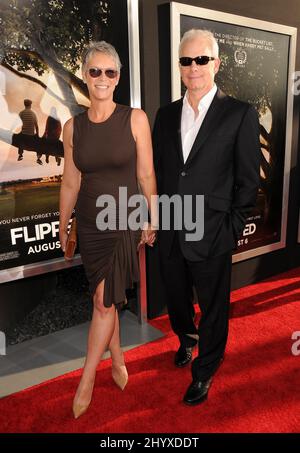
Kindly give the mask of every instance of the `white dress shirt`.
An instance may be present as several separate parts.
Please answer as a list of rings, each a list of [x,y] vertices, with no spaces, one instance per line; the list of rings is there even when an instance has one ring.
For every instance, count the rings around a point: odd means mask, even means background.
[[[182,113],[181,120],[181,135],[183,155],[184,163],[185,163],[188,157],[197,135],[202,124],[206,114],[217,91],[217,87],[215,83],[210,91],[200,100],[198,107],[198,114],[195,118],[195,113],[188,100],[188,91],[186,91],[183,101]]]

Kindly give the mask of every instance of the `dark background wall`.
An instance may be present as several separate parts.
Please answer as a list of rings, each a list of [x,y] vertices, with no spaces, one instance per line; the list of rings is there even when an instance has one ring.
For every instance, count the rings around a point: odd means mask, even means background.
[[[141,76],[142,74],[143,101],[144,107],[152,120],[159,104],[160,89],[159,70],[158,64],[159,60],[158,14],[157,9],[158,5],[169,3],[164,0],[140,0],[140,18],[141,40],[140,41],[142,65]],[[300,4],[299,0],[286,0],[285,2],[281,0],[253,0],[249,1],[241,0],[184,0],[177,3],[181,3],[243,16],[295,27],[298,28],[297,45],[296,70],[300,68]]]
[[[299,124],[299,114],[300,96],[294,96],[293,128],[289,204],[287,227],[287,243],[286,248],[237,263],[233,265],[232,288],[234,289],[276,274],[300,265],[300,247],[297,243],[297,237],[300,183],[297,166]],[[160,50],[158,16],[158,6],[169,2],[158,0],[140,0],[141,56],[142,96],[143,104],[152,124],[158,107],[165,99],[165,93],[160,92],[162,76],[160,72],[159,57]],[[295,27],[298,29],[297,43],[296,70],[300,70],[300,0],[288,0],[284,2],[280,0],[254,0],[250,2],[243,0],[187,0],[177,2],[225,12]],[[149,277],[148,284],[149,316],[155,316],[164,309],[159,271],[159,267],[155,250],[148,252]]]

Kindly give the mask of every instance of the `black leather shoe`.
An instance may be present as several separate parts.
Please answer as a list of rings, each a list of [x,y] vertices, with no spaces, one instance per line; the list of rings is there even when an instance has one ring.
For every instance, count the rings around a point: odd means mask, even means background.
[[[199,404],[203,402],[207,399],[208,395],[208,393],[212,380],[212,378],[209,379],[205,381],[195,380],[193,380],[193,381],[188,388],[185,395],[183,399],[183,402],[188,405],[195,405]]]
[[[174,362],[177,367],[183,367],[190,363],[192,359],[192,351],[193,347],[186,347],[180,346],[178,350],[175,355],[175,359]]]

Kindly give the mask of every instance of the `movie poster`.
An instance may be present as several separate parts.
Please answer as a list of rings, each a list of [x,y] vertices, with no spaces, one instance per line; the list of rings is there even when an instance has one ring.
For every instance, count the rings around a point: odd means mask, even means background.
[[[97,1],[93,0],[65,2],[61,0],[46,2],[42,0],[9,0],[0,4],[0,31],[1,35],[0,52],[0,203],[0,282],[59,268],[66,266],[60,247],[58,231],[59,219],[59,193],[64,163],[62,136],[63,126],[67,120],[89,106],[88,90],[82,79],[80,64],[81,53],[88,42],[106,40],[117,47],[123,66],[121,78],[115,98],[118,103],[131,104],[130,84],[127,1]]]
[[[258,111],[260,124],[261,157],[260,180],[260,187],[256,206],[247,222],[233,259],[237,261],[284,247],[285,243],[289,181],[292,101],[290,81],[291,67],[291,41],[296,29],[273,24],[267,27],[267,23],[246,18],[179,4],[175,4],[179,16],[180,39],[186,30],[193,28],[207,29],[213,32],[219,45],[221,64],[216,80],[217,85],[227,94],[236,98],[253,104]],[[173,70],[173,88],[179,85]]]

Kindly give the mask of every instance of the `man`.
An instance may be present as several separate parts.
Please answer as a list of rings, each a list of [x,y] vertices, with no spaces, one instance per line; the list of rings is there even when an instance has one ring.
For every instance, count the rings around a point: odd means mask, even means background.
[[[19,115],[22,121],[22,126],[21,133],[27,135],[32,136],[37,135],[38,137],[39,131],[37,117],[31,108],[33,102],[29,99],[25,99],[24,102],[25,109],[20,112]],[[18,161],[23,160],[23,153],[24,149],[21,147],[19,147],[18,152]],[[42,165],[41,158],[42,154],[37,152],[37,164]]]
[[[228,332],[232,249],[236,248],[237,241],[243,230],[246,218],[255,204],[259,182],[260,149],[258,117],[254,107],[226,95],[213,82],[219,68],[218,45],[212,33],[204,30],[190,30],[183,36],[179,50],[179,65],[182,81],[187,89],[184,98],[159,109],[156,119],[153,134],[154,155],[159,195],[204,195],[204,235],[201,240],[187,241],[186,230],[176,231],[174,227],[167,231],[159,230],[159,251],[171,325],[180,342],[180,346],[175,356],[175,364],[179,367],[187,365],[192,359],[192,349],[198,341],[199,351],[192,364],[192,381],[184,397],[184,403],[192,405],[198,404],[206,399],[213,376],[223,360]],[[201,313],[201,318],[198,329],[194,325],[193,285],[196,291]]]

